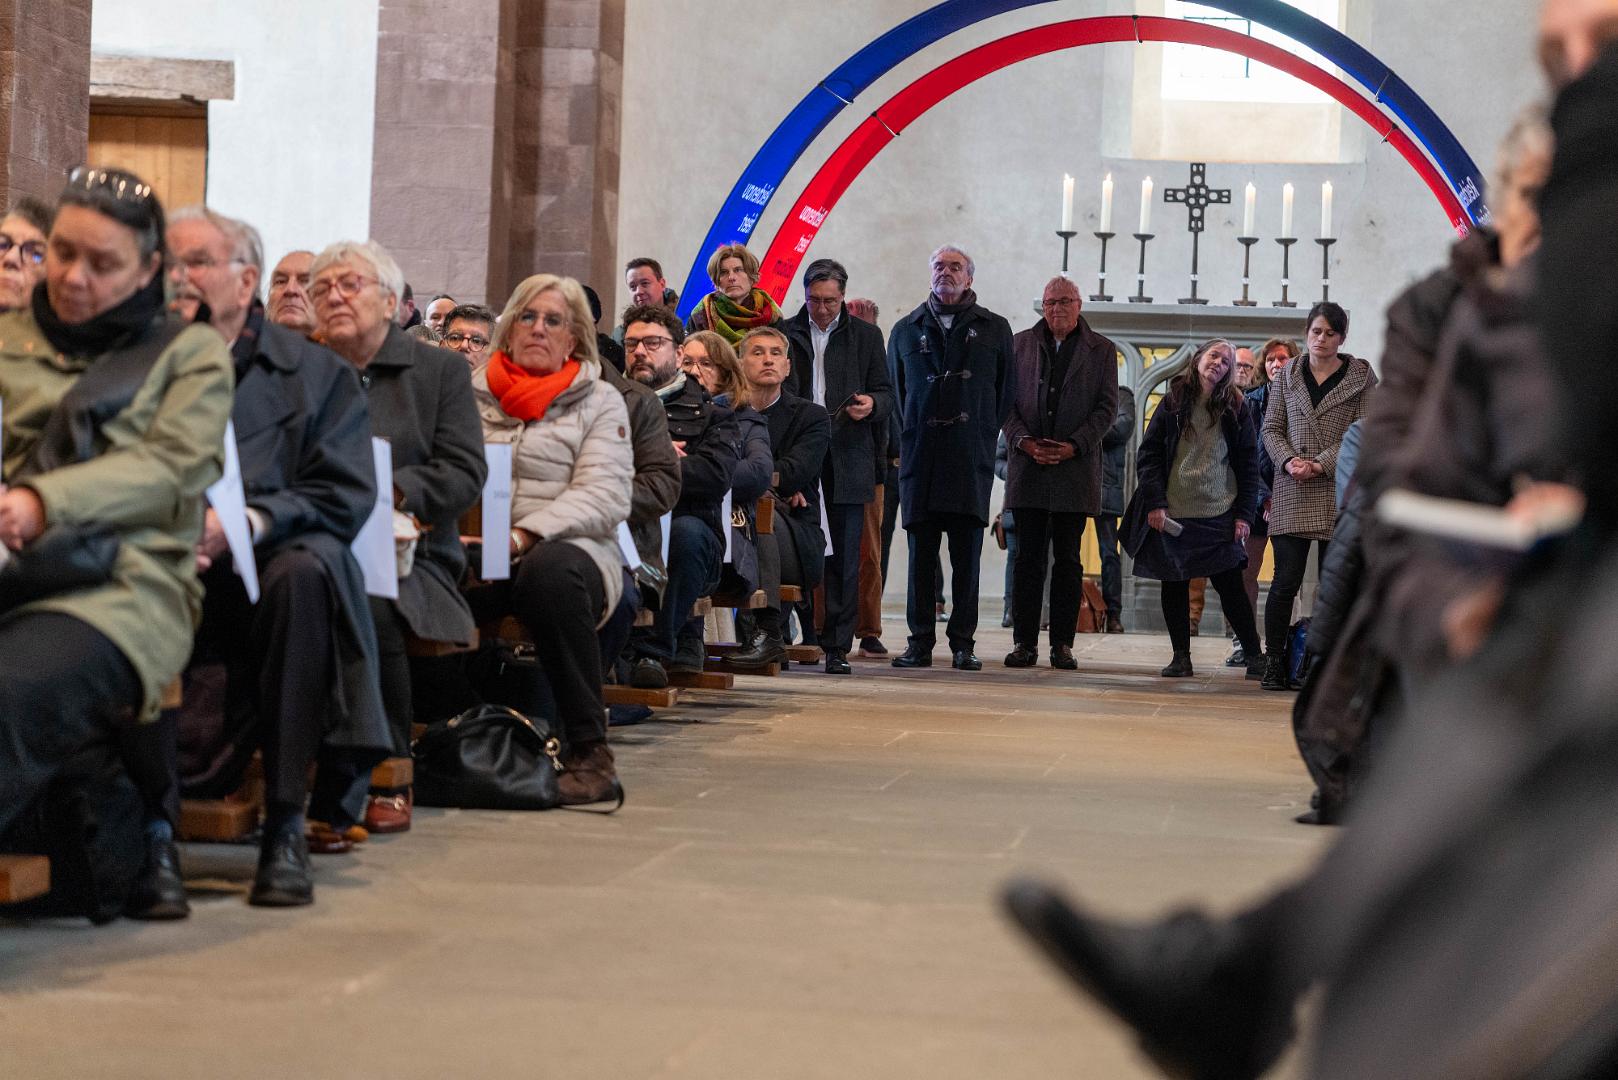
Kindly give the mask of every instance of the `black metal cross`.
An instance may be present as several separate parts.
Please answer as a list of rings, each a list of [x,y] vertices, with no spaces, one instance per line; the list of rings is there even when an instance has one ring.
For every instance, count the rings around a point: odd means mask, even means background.
[[[1185,204],[1189,213],[1188,229],[1193,237],[1193,244],[1190,298],[1180,298],[1181,304],[1204,305],[1208,300],[1198,298],[1198,278],[1200,233],[1205,230],[1205,209],[1212,204],[1231,204],[1233,192],[1229,189],[1214,190],[1206,182],[1206,163],[1191,163],[1191,181],[1185,188],[1164,190],[1164,202],[1168,204]]]

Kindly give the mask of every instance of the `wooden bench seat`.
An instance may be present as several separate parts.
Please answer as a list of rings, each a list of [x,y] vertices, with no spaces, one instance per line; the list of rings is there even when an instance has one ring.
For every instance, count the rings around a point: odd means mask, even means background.
[[[711,672],[705,671],[701,673],[677,672],[669,672],[668,677],[670,686],[688,689],[721,690],[729,690],[734,688],[734,676],[728,672]]]
[[[50,864],[47,857],[36,855],[0,854],[0,904],[18,903],[45,895],[50,891]]]
[[[609,684],[603,687],[603,698],[607,705],[643,706],[651,708],[665,708],[674,706],[679,700],[679,688],[672,685],[662,689],[643,689],[613,684]]]
[[[722,594],[717,594],[710,598],[711,607],[736,609],[755,610],[762,609],[768,606],[767,594],[762,590],[756,590],[749,594],[736,593]]]
[[[803,590],[800,586],[790,585],[781,585],[780,590],[781,600],[783,604],[796,602],[800,602],[804,599]]]

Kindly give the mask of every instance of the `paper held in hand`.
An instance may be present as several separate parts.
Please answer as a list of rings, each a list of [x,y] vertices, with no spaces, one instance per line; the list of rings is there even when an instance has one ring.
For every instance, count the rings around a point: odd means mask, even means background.
[[[366,590],[369,595],[398,600],[397,556],[393,528],[391,445],[385,438],[372,437],[377,499],[370,516],[351,546],[364,575]]]
[[[1507,551],[1524,552],[1542,539],[1568,532],[1578,524],[1581,514],[1570,507],[1548,510],[1536,518],[1522,517],[1495,506],[1423,495],[1396,488],[1384,494],[1377,502],[1377,514],[1386,523],[1415,532]]]
[[[207,489],[205,497],[219,519],[225,535],[235,571],[241,579],[250,602],[255,603],[259,600],[259,585],[250,523],[248,519],[237,444],[232,421],[227,421],[224,442],[224,470],[221,479]]]
[[[511,573],[511,550],[509,539],[512,529],[513,449],[511,443],[489,443],[484,446],[488,471],[481,502],[481,534],[483,538],[480,576],[485,581],[508,580]]]

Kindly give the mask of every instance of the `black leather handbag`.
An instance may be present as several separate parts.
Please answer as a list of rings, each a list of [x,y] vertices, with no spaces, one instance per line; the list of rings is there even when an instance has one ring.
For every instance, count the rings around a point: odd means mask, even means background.
[[[11,554],[0,569],[0,615],[25,604],[59,594],[103,585],[112,579],[120,547],[120,537],[111,530],[58,525],[49,527],[20,551]]]
[[[507,706],[480,705],[446,721],[429,726],[413,744],[415,804],[424,806],[503,810],[545,810],[560,804],[558,777],[561,772],[562,743],[546,720],[531,718]]]

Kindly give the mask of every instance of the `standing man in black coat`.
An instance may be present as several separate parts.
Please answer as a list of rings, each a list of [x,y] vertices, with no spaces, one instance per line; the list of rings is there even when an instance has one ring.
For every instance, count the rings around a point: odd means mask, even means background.
[[[349,548],[376,503],[367,402],[355,372],[339,356],[268,320],[255,294],[262,268],[262,243],[250,225],[198,208],[176,212],[167,230],[177,308],[188,318],[203,310],[230,344],[238,383],[232,417],[262,596],[255,606],[232,565],[219,516],[210,508],[197,555],[207,593],[193,660],[223,662],[228,681],[224,724],[204,794],[225,794],[237,787],[255,749],[263,753],[266,817],[258,869],[249,903],[266,906],[307,905],[313,898],[303,819],[309,765],[321,747],[350,761],[352,770],[368,769],[390,753],[393,742],[379,684],[376,635],[361,571]],[[147,864],[130,913],[149,918],[175,918],[188,910],[175,858]],[[176,727],[170,718],[154,727],[164,767],[159,784],[141,784],[171,823],[177,821],[180,785]],[[311,813],[331,818],[347,787],[325,792],[317,787]]]
[[[1012,332],[1006,319],[978,305],[972,286],[975,267],[971,258],[957,247],[947,244],[930,257],[932,292],[925,302],[893,326],[887,356],[902,420],[899,480],[904,526],[911,542],[908,598],[909,648],[891,663],[898,668],[929,667],[936,635],[935,612],[940,543],[947,537],[953,574],[951,615],[946,628],[955,669],[975,671],[982,667],[974,652],[982,540],[988,524],[996,441],[1001,425],[1012,358]]]
[[[875,499],[882,479],[875,468],[895,402],[879,328],[844,310],[848,271],[835,260],[823,259],[810,264],[804,276],[806,304],[783,327],[791,344],[790,385],[795,396],[824,408],[830,417],[830,448],[820,480],[825,501],[831,551],[827,554],[823,584],[825,604],[820,642],[825,651],[825,669],[828,674],[850,674],[846,658],[852,647],[859,597],[860,549],[867,506]]]

